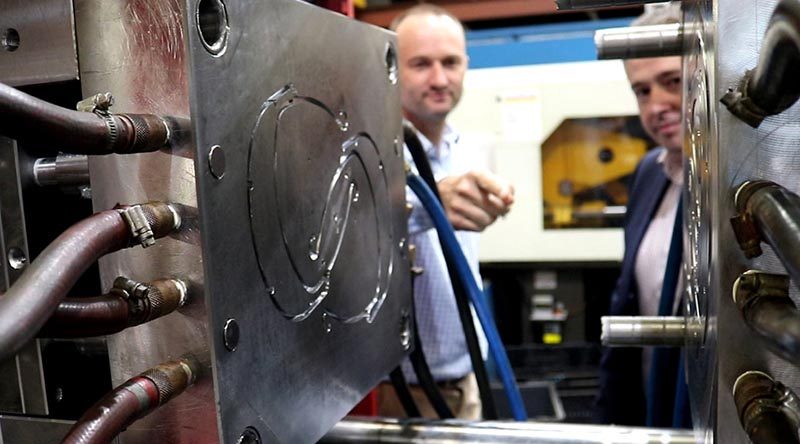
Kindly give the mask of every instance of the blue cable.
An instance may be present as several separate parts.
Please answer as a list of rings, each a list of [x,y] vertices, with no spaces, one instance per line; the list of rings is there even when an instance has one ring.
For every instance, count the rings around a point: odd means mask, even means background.
[[[446,216],[444,210],[429,187],[418,175],[411,173],[407,175],[407,182],[412,191],[416,194],[425,209],[429,213],[443,246],[443,254],[454,261],[457,275],[462,282],[488,340],[490,352],[496,363],[499,375],[504,387],[512,414],[516,421],[527,421],[527,413],[509,361],[495,324],[487,308],[484,304],[481,293],[451,225]]]

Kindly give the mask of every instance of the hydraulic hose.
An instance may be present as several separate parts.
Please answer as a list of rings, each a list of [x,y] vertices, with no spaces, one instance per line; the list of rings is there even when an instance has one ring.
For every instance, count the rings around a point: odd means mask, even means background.
[[[420,417],[421,415],[407,384],[405,377],[400,366],[397,366],[390,374],[390,379],[397,396],[407,416],[413,418]]]
[[[167,146],[175,125],[183,121],[146,114],[110,114],[106,112],[81,112],[57,106],[22,92],[0,82],[0,113],[3,117],[0,121],[0,134],[22,141],[54,146],[58,146],[61,151],[74,154],[88,154],[95,155],[116,153],[123,154],[156,151]]]
[[[751,258],[760,255],[762,251],[758,248],[758,241],[763,240],[770,245],[794,281],[800,284],[800,196],[777,184],[767,181],[748,181],[740,186],[735,195],[735,205],[740,214],[747,216],[733,219],[747,221],[734,226],[738,229],[737,237],[742,245],[746,255]],[[741,229],[749,224],[755,225],[750,229]],[[751,245],[745,249],[744,245]]]
[[[163,203],[148,203],[98,213],[70,227],[51,243],[32,263],[0,299],[0,362],[12,356],[28,341],[32,339],[50,317],[84,271],[101,256],[131,246],[137,242],[144,246],[151,245],[155,238],[163,237],[180,226],[180,218],[172,207]]]
[[[753,444],[770,444],[774,443],[791,444],[800,444],[798,433],[799,420],[798,399],[792,390],[760,371],[748,371],[739,376],[734,384],[733,393],[734,400],[742,427]]]
[[[429,213],[443,244],[445,257],[451,257],[457,266],[456,270],[460,281],[464,286],[489,342],[490,351],[495,360],[509,403],[512,414],[516,421],[527,421],[527,413],[509,361],[494,322],[481,296],[479,288],[473,276],[468,263],[459,245],[452,227],[447,219],[443,209],[428,186],[416,174],[408,174],[407,183]]]
[[[104,397],[83,414],[63,439],[62,444],[105,444],[110,442],[137,419],[146,415],[181,393],[195,381],[198,365],[192,358],[183,358],[176,361],[164,363],[130,379]]]
[[[733,287],[733,295],[734,301],[739,309],[746,324],[757,334],[761,337],[771,349],[789,361],[800,364],[800,312],[789,296],[790,278],[785,275],[768,273],[752,270],[748,270],[737,278]]]
[[[451,259],[445,256],[445,260],[456,303],[459,316],[465,336],[465,340],[478,387],[482,406],[482,416],[486,419],[497,419],[498,417],[490,387],[488,375],[483,358],[473,320],[472,313],[469,307],[469,300],[463,285],[459,280],[455,270],[456,266]],[[427,156],[415,130],[408,124],[404,124],[404,141],[409,150],[420,177],[424,180],[438,201],[442,203],[431,167]]]
[[[771,17],[765,33],[760,53],[758,65],[751,71],[747,72],[736,89],[731,91],[722,98],[722,102],[735,115],[753,127],[758,127],[766,117],[780,113],[793,105],[800,96],[800,82],[796,82],[800,75],[800,3],[796,0],[780,0]]]
[[[145,323],[171,313],[186,302],[186,285],[178,280],[170,279],[158,280],[146,285],[121,277],[115,281],[115,285],[109,293],[100,297],[78,298],[68,298],[60,303],[54,314],[47,322],[37,336],[41,337],[74,338],[110,335],[131,327]]]

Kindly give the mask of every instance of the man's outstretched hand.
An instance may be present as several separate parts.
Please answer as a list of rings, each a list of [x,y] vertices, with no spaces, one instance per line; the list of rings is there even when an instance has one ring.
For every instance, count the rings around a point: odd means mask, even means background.
[[[462,175],[446,177],[438,182],[438,189],[448,218],[457,230],[481,231],[494,222],[498,216],[503,216],[509,211],[514,201],[514,187],[507,181],[489,172],[471,171]]]

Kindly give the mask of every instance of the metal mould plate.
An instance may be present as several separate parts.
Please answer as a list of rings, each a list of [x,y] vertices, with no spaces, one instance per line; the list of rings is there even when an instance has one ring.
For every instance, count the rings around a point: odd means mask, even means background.
[[[0,16],[0,81],[12,85],[20,85],[37,84],[78,79],[78,63],[73,12],[73,4],[71,0],[7,0],[2,2],[2,12]]]
[[[401,119],[394,58],[394,39],[390,33],[304,3],[288,0],[254,2],[187,2],[192,117],[197,145],[196,177],[198,188],[207,301],[214,352],[213,362],[222,441],[233,444],[249,426],[268,442],[310,442],[319,438],[353,407],[404,356],[403,329],[410,307],[410,278],[406,249],[405,186],[400,136]]]

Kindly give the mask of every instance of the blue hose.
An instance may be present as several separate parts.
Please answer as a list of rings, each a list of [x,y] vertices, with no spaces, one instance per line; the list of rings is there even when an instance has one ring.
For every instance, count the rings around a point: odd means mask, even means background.
[[[457,275],[462,282],[488,340],[490,352],[498,368],[498,372],[508,399],[510,409],[515,420],[520,421],[527,421],[527,413],[509,361],[495,324],[481,296],[481,291],[476,282],[466,258],[456,238],[452,226],[448,220],[442,207],[431,190],[417,174],[408,174],[407,182],[411,190],[415,193],[430,216],[437,231],[443,247],[443,254],[454,261]]]

